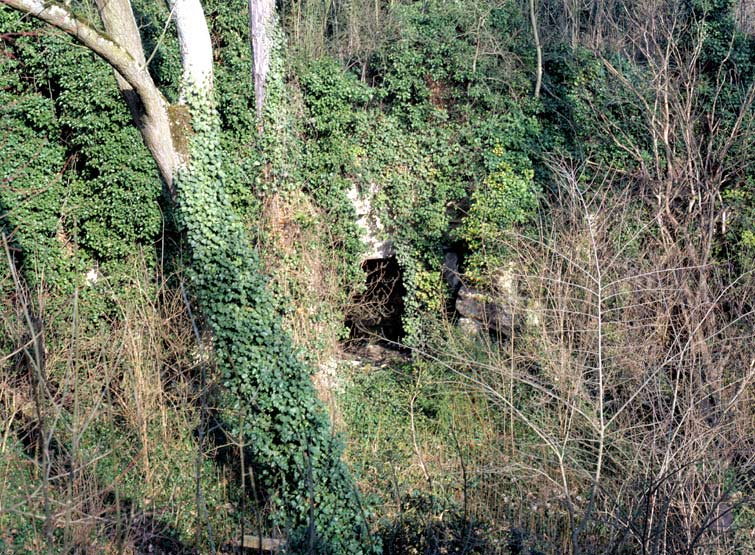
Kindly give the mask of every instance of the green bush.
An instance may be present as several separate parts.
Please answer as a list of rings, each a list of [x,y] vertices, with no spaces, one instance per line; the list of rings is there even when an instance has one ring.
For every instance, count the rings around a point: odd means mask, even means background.
[[[131,116],[116,86],[111,68],[89,51],[74,46],[73,39],[58,33],[44,31],[43,27],[4,7],[0,11],[0,28],[29,33],[25,36],[10,33],[4,44],[8,51],[2,58],[4,86],[0,90],[0,99],[11,108],[2,114],[7,153],[0,161],[0,172],[14,181],[14,188],[0,191],[0,202],[11,209],[4,219],[9,228],[24,227],[15,237],[24,254],[36,260],[36,274],[53,283],[69,280],[65,250],[81,249],[79,256],[104,262],[123,259],[139,246],[150,246],[161,232],[161,216],[157,201],[161,193],[161,184],[154,164],[131,120]]]
[[[502,162],[495,172],[491,173],[472,194],[470,209],[458,233],[468,246],[471,254],[465,263],[466,270],[465,274],[471,279],[481,282],[486,274],[505,264],[506,249],[504,245],[508,234],[516,228],[532,222],[538,207],[538,196],[533,182],[534,172],[528,169],[518,174],[508,163]]]

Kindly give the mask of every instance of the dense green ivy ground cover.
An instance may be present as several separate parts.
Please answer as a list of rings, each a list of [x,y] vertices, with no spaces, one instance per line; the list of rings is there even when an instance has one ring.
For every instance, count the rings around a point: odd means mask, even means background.
[[[52,283],[70,280],[68,270],[60,266],[66,262],[65,249],[80,248],[79,257],[101,263],[121,260],[134,250],[135,245],[150,246],[162,231],[158,199],[161,193],[161,184],[154,164],[131,121],[131,117],[114,82],[111,68],[85,49],[75,47],[72,39],[50,30],[4,7],[0,11],[0,28],[10,31],[4,42],[2,85],[3,178],[13,185],[0,190],[0,201],[8,210],[3,225],[15,230],[14,239],[27,257],[28,267]]]

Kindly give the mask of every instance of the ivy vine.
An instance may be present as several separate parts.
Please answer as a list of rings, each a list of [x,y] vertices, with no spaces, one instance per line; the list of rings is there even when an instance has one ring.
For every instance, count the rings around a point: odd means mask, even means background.
[[[293,552],[328,554],[355,554],[375,552],[376,547],[369,535],[352,478],[341,459],[342,446],[331,431],[326,411],[318,400],[310,378],[311,370],[296,357],[289,337],[285,334],[245,227],[234,211],[224,185],[219,121],[211,101],[198,87],[189,87],[186,97],[192,116],[191,162],[189,167],[179,172],[176,179],[181,220],[191,249],[193,289],[213,337],[215,355],[227,390],[237,408],[249,415],[240,431],[251,448],[261,471],[261,479],[269,490],[276,492],[278,524],[288,530],[289,549]]]

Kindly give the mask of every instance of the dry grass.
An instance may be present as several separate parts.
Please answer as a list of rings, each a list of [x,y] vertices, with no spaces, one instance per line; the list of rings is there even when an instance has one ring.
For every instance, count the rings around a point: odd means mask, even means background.
[[[693,233],[694,219],[673,243],[657,232],[657,216],[626,196],[610,194],[609,180],[580,189],[579,169],[560,163],[553,168],[562,192],[549,207],[539,237],[512,237],[506,246],[515,258],[521,328],[511,329],[511,336],[487,340],[481,355],[478,340],[457,339],[432,356],[486,396],[500,411],[500,437],[489,446],[487,458],[477,461],[475,471],[482,476],[489,506],[479,508],[484,514],[507,515],[512,523],[536,534],[551,551],[562,553],[744,553],[754,548],[752,535],[755,513],[755,343],[752,275],[732,275],[731,268],[700,252],[715,241]]]
[[[340,341],[344,336],[343,311],[347,296],[344,291],[349,285],[338,270],[338,262],[335,258],[337,238],[332,235],[324,215],[303,192],[273,194],[266,200],[260,220],[260,238],[258,247],[266,274],[270,276],[270,287],[283,301],[284,328],[290,333],[294,343],[319,370],[314,377],[314,382],[322,399],[331,407],[332,416],[337,417],[331,390],[337,386],[337,377],[334,373],[334,363],[341,355]]]
[[[0,468],[0,520],[5,531],[0,540],[5,552],[31,553],[74,552],[81,553],[134,553],[153,548],[169,553],[180,552],[186,541],[206,542],[205,522],[196,498],[198,445],[194,433],[199,421],[196,343],[181,294],[141,259],[136,257],[114,283],[106,275],[93,286],[80,285],[68,299],[50,291],[43,281],[35,291],[29,291],[13,266],[5,266],[2,326],[5,340],[16,349],[0,363],[0,417],[2,464]],[[216,508],[213,520],[218,536],[230,539],[233,525],[225,510],[228,493],[223,476],[204,475],[199,483]],[[199,461],[208,461],[206,452],[200,451]]]

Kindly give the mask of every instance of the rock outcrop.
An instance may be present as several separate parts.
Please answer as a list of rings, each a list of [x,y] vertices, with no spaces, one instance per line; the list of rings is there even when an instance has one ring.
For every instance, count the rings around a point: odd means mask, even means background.
[[[348,191],[347,196],[351,201],[357,216],[357,224],[363,231],[362,239],[366,247],[366,251],[361,261],[371,260],[386,259],[395,255],[395,249],[392,241],[387,235],[382,222],[373,207],[373,201],[378,191],[377,185],[373,184],[365,191],[360,189],[355,185]]]
[[[462,285],[458,292],[455,305],[456,309],[460,316],[475,323],[483,329],[509,336],[516,323],[511,306],[507,306],[499,301],[492,298],[488,293]],[[467,329],[471,327],[469,322],[464,324]]]
[[[456,253],[448,252],[443,267],[443,275],[450,288],[456,292],[455,308],[459,315],[459,327],[469,333],[485,331],[510,336],[512,331],[526,324],[530,326],[532,307],[520,297],[518,286],[518,277],[513,264],[499,269],[494,275],[489,289],[474,288],[464,283],[464,276],[458,273],[459,262]]]

